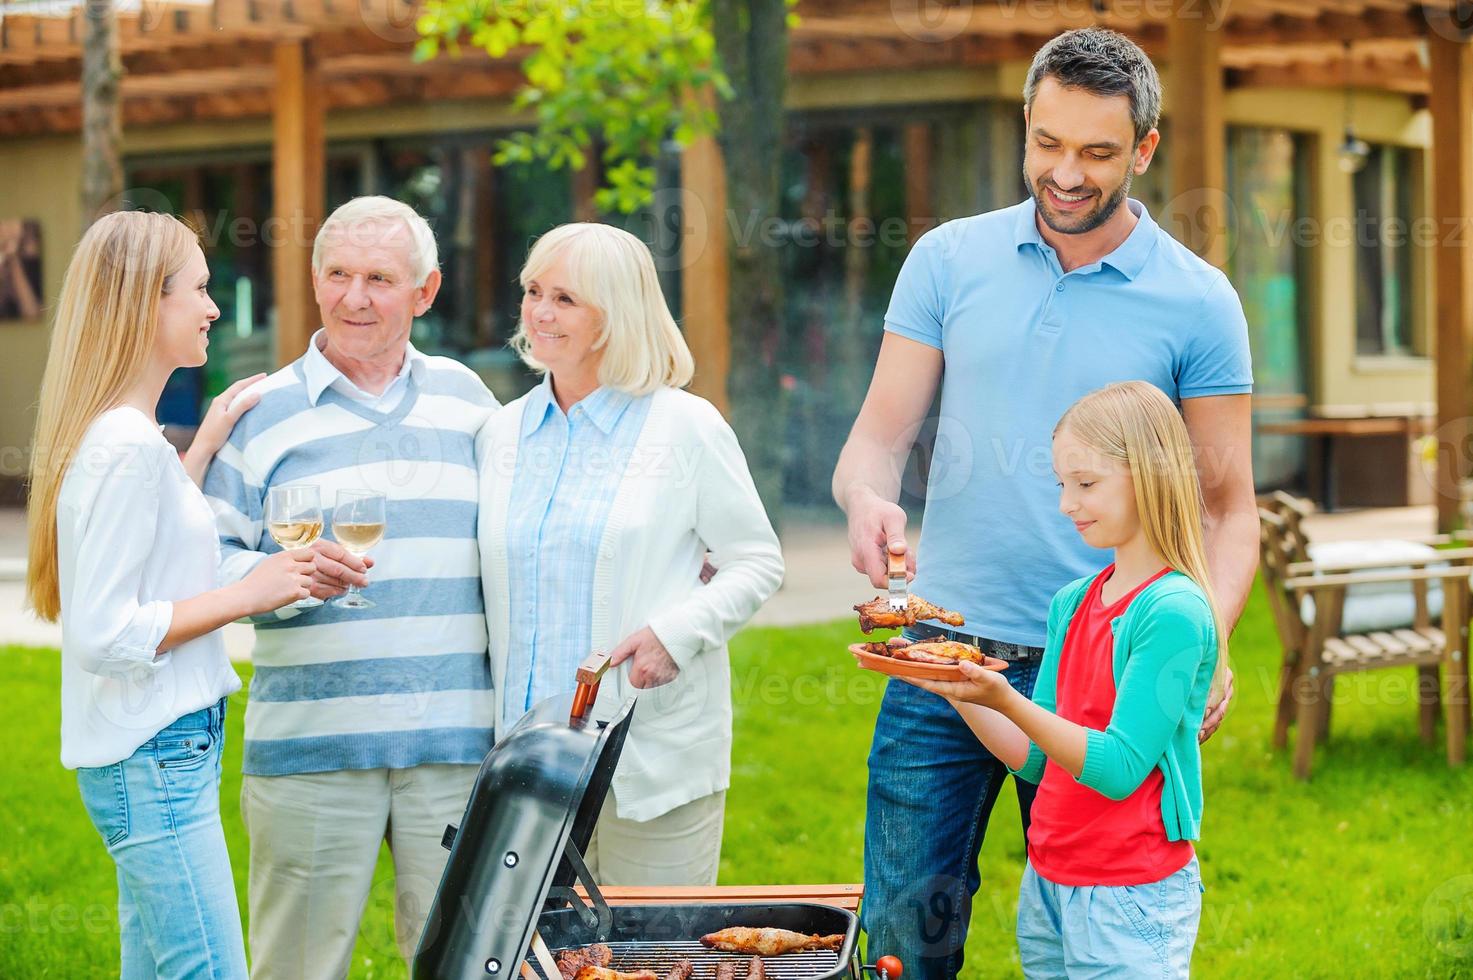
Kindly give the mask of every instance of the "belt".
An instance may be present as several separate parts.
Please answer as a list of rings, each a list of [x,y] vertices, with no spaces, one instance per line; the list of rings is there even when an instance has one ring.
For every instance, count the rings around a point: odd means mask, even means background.
[[[1043,652],[1042,648],[998,641],[955,630],[927,624],[912,628],[929,636],[940,636],[952,641],[964,643],[979,648],[985,655],[1008,662],[1025,662],[1041,659]]]

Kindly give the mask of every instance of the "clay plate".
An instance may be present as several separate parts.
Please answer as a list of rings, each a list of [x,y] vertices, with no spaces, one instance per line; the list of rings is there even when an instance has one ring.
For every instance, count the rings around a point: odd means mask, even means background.
[[[959,668],[953,665],[931,664],[896,659],[888,656],[870,653],[864,649],[864,644],[850,644],[848,649],[856,658],[860,667],[897,677],[939,680],[958,680],[963,679]],[[1000,672],[1008,667],[1006,662],[996,658],[984,657],[983,668]]]

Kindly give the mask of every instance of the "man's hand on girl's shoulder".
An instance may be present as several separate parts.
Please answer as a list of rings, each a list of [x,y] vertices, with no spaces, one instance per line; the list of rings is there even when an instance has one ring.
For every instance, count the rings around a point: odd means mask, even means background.
[[[1222,698],[1215,703],[1209,703],[1199,734],[1199,745],[1209,739],[1217,730],[1223,722],[1228,708],[1234,695],[1233,674],[1230,667],[1226,672],[1226,676]]]

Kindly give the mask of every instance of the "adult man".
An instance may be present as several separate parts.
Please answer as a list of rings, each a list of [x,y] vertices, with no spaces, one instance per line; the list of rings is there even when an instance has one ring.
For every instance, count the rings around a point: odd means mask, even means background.
[[[1179,401],[1198,456],[1208,515],[1207,539],[1215,585],[1228,622],[1237,621],[1253,578],[1257,536],[1249,451],[1251,373],[1242,307],[1225,277],[1165,234],[1127,193],[1132,176],[1146,172],[1159,139],[1160,82],[1141,49],[1114,32],[1091,29],[1060,34],[1037,53],[1025,85],[1025,180],[1031,198],[1016,206],[946,224],[922,237],[907,260],[894,290],[872,386],[835,472],[834,495],[848,515],[852,562],[878,586],[885,584],[885,551],[907,552],[917,594],[965,614],[967,639],[1011,663],[1005,676],[1030,695],[1042,650],[1049,599],[1059,587],[1108,563],[1106,554],[1087,547],[1059,513],[1049,454],[1052,427],[1073,400],[1114,380],[1147,379]],[[946,702],[903,683],[886,691],[872,746],[865,851],[865,924],[872,952],[899,954],[910,976],[939,979],[959,973],[982,835],[1006,771],[979,743]],[[905,514],[897,504],[900,471],[943,375],[937,448],[931,467],[918,562],[905,543]],[[1033,787],[1018,784],[1025,834]],[[1204,734],[1221,722],[1221,703],[1210,713]]]
[[[490,747],[493,709],[476,539],[477,481],[473,437],[497,403],[475,373],[449,358],[422,356],[409,342],[412,321],[430,308],[440,283],[433,233],[413,209],[384,197],[365,197],[344,204],[323,223],[314,245],[312,276],[323,323],[303,357],[261,382],[259,404],[244,416],[208,473],[205,490],[215,499],[227,576],[238,576],[275,547],[263,529],[263,506],[270,486],[317,483],[329,515],[339,489],[364,488],[386,494],[387,533],[373,553],[372,609],[349,609],[332,602],[256,626],[255,669],[246,715],[242,812],[250,840],[249,906],[254,979],[344,977],[385,838],[394,858],[397,940],[406,961],[412,957],[445,861],[440,839],[447,824],[459,821],[479,764]],[[349,583],[367,584],[363,566],[331,542],[318,542],[317,596],[332,596]]]

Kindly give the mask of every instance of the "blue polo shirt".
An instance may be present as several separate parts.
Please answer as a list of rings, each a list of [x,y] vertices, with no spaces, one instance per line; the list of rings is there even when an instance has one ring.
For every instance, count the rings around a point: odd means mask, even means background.
[[[1043,647],[1050,599],[1065,584],[1103,569],[1112,559],[1110,552],[1089,547],[1058,508],[1059,493],[1051,462],[1051,430],[1076,399],[1110,382],[1147,380],[1176,400],[1251,392],[1252,376],[1246,323],[1241,305],[1226,276],[1165,233],[1137,200],[1127,202],[1140,220],[1125,241],[1101,260],[1066,273],[1038,230],[1031,198],[1017,206],[945,223],[920,238],[903,265],[886,316],[885,330],[943,351],[944,376],[913,589],[917,594],[965,615],[967,632],[1004,642]]]

